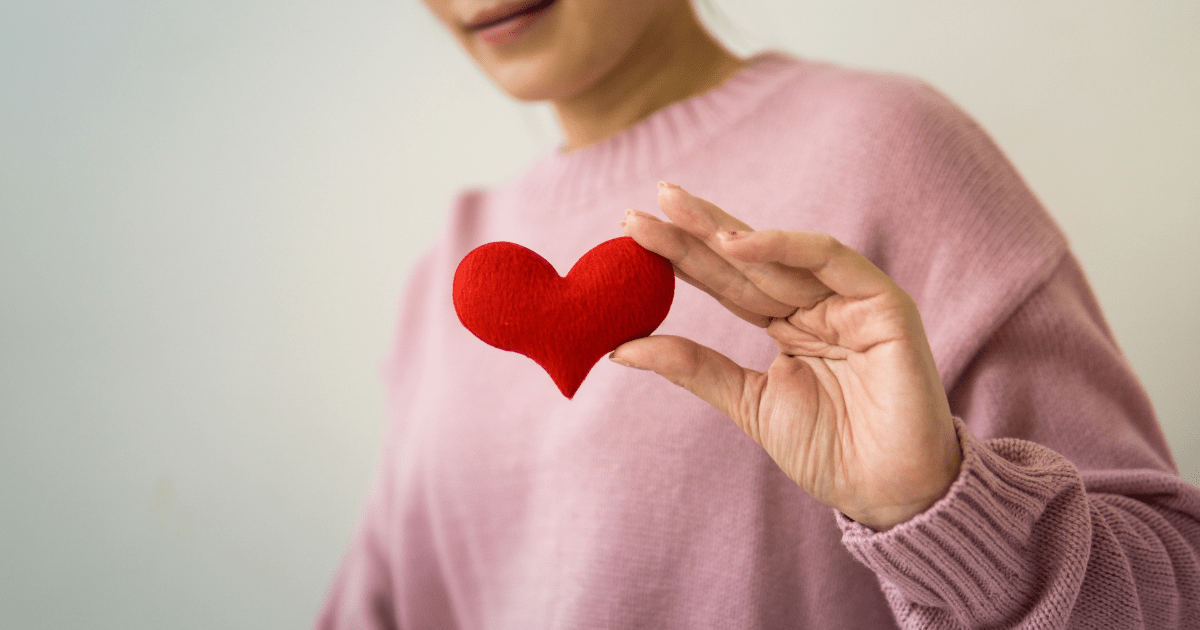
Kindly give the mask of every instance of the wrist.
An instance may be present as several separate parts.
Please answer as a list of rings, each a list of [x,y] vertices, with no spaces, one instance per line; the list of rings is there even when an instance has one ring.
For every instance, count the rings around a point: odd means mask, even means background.
[[[909,489],[899,494],[906,499],[900,501],[867,506],[858,506],[852,510],[840,510],[845,516],[877,532],[886,531],[927,511],[945,497],[960,475],[963,457],[959,424],[951,419],[951,423],[955,428],[952,441],[945,444],[941,450],[939,457],[923,466],[921,480],[912,484]]]

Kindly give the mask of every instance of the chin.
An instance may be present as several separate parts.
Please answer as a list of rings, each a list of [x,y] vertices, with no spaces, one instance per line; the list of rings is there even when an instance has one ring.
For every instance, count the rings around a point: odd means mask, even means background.
[[[498,87],[515,99],[523,101],[556,101],[568,99],[584,90],[602,74],[601,70],[583,67],[579,68],[567,67],[560,63],[561,57],[550,54],[529,59],[515,60],[498,63],[484,69],[492,78]]]
[[[542,12],[530,21],[519,22],[522,14],[517,13],[508,26],[505,20],[482,30],[456,30],[460,41],[479,66],[506,93],[522,101],[568,100],[584,92],[610,72],[635,48],[638,40],[665,5],[683,0],[559,0],[550,4],[538,3],[529,6],[543,6]],[[513,6],[526,6],[531,0],[513,0]]]

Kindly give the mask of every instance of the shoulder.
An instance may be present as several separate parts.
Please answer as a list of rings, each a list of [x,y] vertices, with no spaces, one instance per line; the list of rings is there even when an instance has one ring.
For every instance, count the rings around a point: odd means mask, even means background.
[[[480,232],[485,221],[484,207],[488,202],[488,195],[482,190],[468,189],[459,193],[451,205],[446,224],[437,239],[425,249],[413,263],[400,296],[398,316],[395,321],[392,350],[383,365],[384,378],[389,384],[393,407],[402,404],[404,388],[416,383],[423,368],[419,357],[435,356],[440,351],[436,346],[438,335],[457,325],[452,305],[451,281],[458,263],[481,237]]]
[[[883,171],[912,170],[953,154],[967,153],[992,167],[1009,168],[1008,162],[991,138],[975,120],[947,96],[923,80],[901,74],[853,69],[822,62],[797,60],[784,57],[787,78],[771,97],[762,101],[757,115],[750,117],[750,126],[762,125],[783,151],[802,145],[816,148],[830,156],[853,156],[860,171],[875,178]]]
[[[475,246],[479,244],[487,218],[484,209],[488,202],[488,194],[478,189],[468,189],[459,193],[451,207],[446,224],[437,240],[424,250],[411,269],[402,298],[401,328],[413,328],[423,326],[428,318],[427,310],[434,310],[447,300],[449,295],[448,286],[458,262]]]
[[[1065,236],[991,136],[957,104],[924,81],[901,75],[848,69],[830,64],[791,60],[787,80],[744,121],[741,131],[756,151],[739,154],[741,176],[770,184],[770,198],[760,204],[771,209],[759,221],[792,229],[827,231],[864,254],[917,300],[946,382],[952,382],[968,359],[1007,316],[1048,278],[1068,250]]]
[[[849,69],[825,63],[803,61],[772,54],[776,74],[787,76],[723,144],[712,147],[718,151],[738,150],[739,173],[775,184],[772,196],[784,195],[783,209],[821,204],[827,208],[813,208],[801,216],[840,214],[844,221],[830,221],[836,226],[844,223],[866,228],[856,245],[871,250],[889,265],[888,250],[913,240],[925,245],[933,239],[948,249],[976,245],[1016,232],[1042,241],[1052,251],[1065,244],[1060,231],[994,139],[956,103],[924,81],[902,75]]]
[[[719,141],[710,146],[718,154],[735,150],[746,171],[791,181],[798,175],[811,186],[830,181],[844,197],[861,198],[863,194],[912,201],[902,206],[927,210],[929,201],[980,180],[1002,180],[1011,199],[1020,198],[1027,188],[1003,152],[984,129],[951,99],[922,80],[898,74],[851,69],[827,63],[800,60],[773,53],[755,62],[752,71],[772,76],[773,89]],[[939,204],[947,210],[963,210],[963,204]],[[887,216],[897,217],[896,204],[889,204]]]
[[[939,119],[970,119],[950,99],[923,80],[902,74],[850,68],[832,63],[801,59],[778,53],[766,53],[753,59],[747,71],[761,77],[761,83],[774,84],[772,94],[760,102],[761,113],[768,115],[775,114],[794,121],[798,118],[835,126],[844,125],[844,130],[851,132],[905,125],[922,120]]]

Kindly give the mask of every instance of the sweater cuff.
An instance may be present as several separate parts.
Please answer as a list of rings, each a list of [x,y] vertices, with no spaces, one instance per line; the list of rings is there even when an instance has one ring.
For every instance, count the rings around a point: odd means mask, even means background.
[[[1051,506],[1086,498],[1078,471],[1069,461],[1052,450],[1031,442],[1009,438],[978,442],[958,418],[954,419],[963,455],[959,476],[944,497],[920,515],[883,533],[872,530],[837,512],[845,546],[856,559],[877,573],[895,608],[897,596],[910,605],[943,609],[956,617],[982,622],[1008,618],[1013,611],[1025,608],[1040,579],[1028,553],[1036,523],[1046,518],[1066,521],[1055,525],[1087,535],[1086,509],[1080,519],[1073,510],[1047,509]]]

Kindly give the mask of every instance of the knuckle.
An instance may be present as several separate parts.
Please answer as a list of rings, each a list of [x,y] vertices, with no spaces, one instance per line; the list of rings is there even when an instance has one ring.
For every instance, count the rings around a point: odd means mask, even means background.
[[[916,301],[909,293],[892,281],[890,290],[886,294],[889,301],[899,307],[916,309]]]
[[[916,300],[908,293],[899,287],[894,285],[892,289],[886,293],[884,297],[886,305],[892,310],[904,314],[905,318],[915,317],[919,318],[919,309]]]

